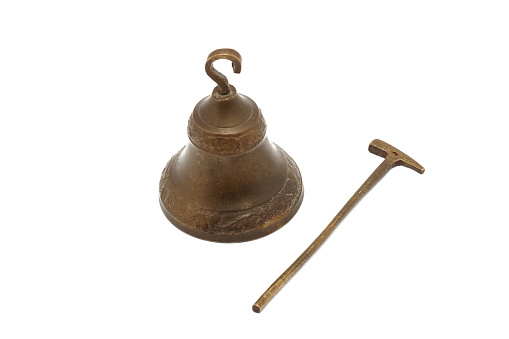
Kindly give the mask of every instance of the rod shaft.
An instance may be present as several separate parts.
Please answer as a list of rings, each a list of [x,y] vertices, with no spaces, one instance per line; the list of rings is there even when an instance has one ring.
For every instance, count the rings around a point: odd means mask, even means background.
[[[393,167],[393,158],[390,154],[367,179],[333,219],[317,238],[313,242],[293,263],[262,295],[252,306],[254,312],[259,313],[304,264],[318,249],[332,233],[340,223],[370,189]]]

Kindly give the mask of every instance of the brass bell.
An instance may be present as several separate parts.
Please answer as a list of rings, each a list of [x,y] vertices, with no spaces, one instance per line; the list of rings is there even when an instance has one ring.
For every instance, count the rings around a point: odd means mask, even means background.
[[[192,236],[210,241],[223,242],[240,242],[252,240],[268,235],[285,225],[297,213],[303,198],[303,186],[300,172],[295,162],[283,149],[269,141],[266,135],[266,124],[261,112],[255,102],[246,96],[239,93],[228,82],[227,78],[213,67],[213,62],[219,59],[226,59],[231,61],[235,73],[241,73],[241,55],[233,49],[219,49],[209,54],[205,66],[206,72],[217,84],[211,95],[198,102],[188,121],[188,135],[190,142],[170,159],[163,171],[160,182],[160,204],[165,215],[179,229]]]

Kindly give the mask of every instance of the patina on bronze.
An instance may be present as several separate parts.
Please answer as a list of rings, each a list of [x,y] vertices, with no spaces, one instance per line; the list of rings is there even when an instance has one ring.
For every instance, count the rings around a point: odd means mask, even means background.
[[[213,62],[219,59],[226,59],[232,61],[234,73],[241,73],[241,56],[233,49],[220,49],[213,52],[208,56],[205,67],[206,72],[217,84],[211,95],[201,100],[196,106],[189,119],[188,128],[189,143],[171,158],[163,171],[160,182],[160,204],[165,215],[176,227],[188,234],[198,238],[219,242],[240,242],[252,240],[265,236],[279,229],[291,219],[300,207],[303,197],[303,186],[300,172],[293,159],[281,148],[269,141],[266,135],[266,124],[261,112],[255,102],[246,96],[239,93],[228,82],[227,78],[213,67]]]
[[[404,153],[389,144],[378,139],[374,139],[369,145],[368,151],[385,159],[369,177],[344,206],[329,224],[313,242],[295,261],[263,294],[252,306],[252,310],[259,314],[270,301],[288,281],[318,249],[332,233],[344,218],[356,205],[384,176],[390,170],[394,167],[399,166],[403,166],[412,169],[418,173],[423,174],[425,170],[421,165]]]

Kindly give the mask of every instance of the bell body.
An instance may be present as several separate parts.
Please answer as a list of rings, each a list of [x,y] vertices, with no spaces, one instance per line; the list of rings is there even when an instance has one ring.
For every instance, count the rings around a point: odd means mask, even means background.
[[[216,87],[211,95],[199,101],[189,119],[188,129],[189,143],[170,159],[163,171],[160,182],[160,204],[165,215],[176,227],[188,234],[198,238],[219,242],[239,242],[253,240],[269,234],[282,227],[295,215],[301,204],[303,197],[303,186],[299,169],[291,157],[281,148],[269,141],[266,135],[266,124],[260,110],[254,101],[246,96],[237,93],[233,86],[229,85],[227,94],[222,94],[220,88]]]
[[[160,184],[161,188],[160,201],[163,211],[169,220],[177,227],[188,234],[206,240],[221,242],[239,242],[253,240],[269,234],[280,228],[292,218],[299,208],[303,198],[301,177],[295,162],[280,148],[265,138],[257,147],[250,152],[238,155],[220,157],[208,154],[190,143],[175,155],[164,169]]]

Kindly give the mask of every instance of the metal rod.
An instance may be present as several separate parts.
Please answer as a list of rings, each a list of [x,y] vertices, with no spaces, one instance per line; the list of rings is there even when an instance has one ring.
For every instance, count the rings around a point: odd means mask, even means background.
[[[390,169],[396,166],[401,165],[411,168],[422,174],[425,169],[406,155],[383,141],[376,139],[370,145],[369,152],[386,157],[385,159],[367,179],[322,232],[313,242],[294,262],[263,294],[252,306],[253,312],[260,313],[268,303],[318,249],[332,233],[346,216],[356,205],[383,177]]]

